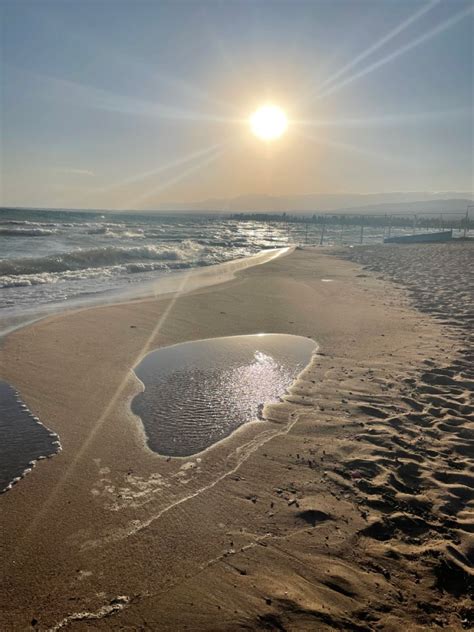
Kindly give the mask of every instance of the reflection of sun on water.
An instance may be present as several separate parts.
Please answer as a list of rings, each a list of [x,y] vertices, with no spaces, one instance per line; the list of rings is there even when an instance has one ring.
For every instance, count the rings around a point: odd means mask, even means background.
[[[287,118],[285,112],[278,106],[268,104],[258,108],[250,117],[249,121],[252,132],[259,138],[266,141],[270,141],[280,138],[284,133],[288,126]]]
[[[264,334],[260,336],[237,336],[188,342],[150,352],[135,369],[135,373],[144,385],[144,391],[134,397],[131,409],[142,421],[149,447],[158,454],[170,456],[187,456],[198,453],[231,434],[240,426],[261,417],[263,405],[276,403],[283,397],[304,366],[309,362],[316,347],[313,341],[302,337],[277,334]]]

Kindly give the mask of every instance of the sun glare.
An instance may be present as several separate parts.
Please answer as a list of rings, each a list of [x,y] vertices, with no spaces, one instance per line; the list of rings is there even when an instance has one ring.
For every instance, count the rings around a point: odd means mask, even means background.
[[[268,104],[260,107],[251,115],[249,121],[252,132],[259,138],[266,141],[270,141],[280,138],[284,133],[288,126],[287,118],[285,113],[279,106]]]

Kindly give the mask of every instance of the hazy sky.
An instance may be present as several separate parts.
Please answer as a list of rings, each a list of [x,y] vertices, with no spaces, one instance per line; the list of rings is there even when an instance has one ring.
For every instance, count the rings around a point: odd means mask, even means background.
[[[389,0],[235,1],[55,0],[0,0],[2,23],[1,53],[2,205],[91,208],[155,208],[169,201],[189,202],[214,197],[224,198],[250,194],[288,195],[316,193],[473,190],[473,3],[465,0],[421,1]],[[274,102],[286,110],[291,125],[280,140],[267,144],[251,134],[246,118],[262,103]]]

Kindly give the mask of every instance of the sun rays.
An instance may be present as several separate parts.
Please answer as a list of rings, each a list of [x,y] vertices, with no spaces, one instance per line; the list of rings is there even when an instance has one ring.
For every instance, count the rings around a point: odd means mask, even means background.
[[[387,64],[445,31],[473,13],[474,9],[472,5],[456,13],[434,27],[388,54],[374,61],[366,67],[343,79],[336,81],[340,76],[387,43],[429,11],[440,2],[435,1],[426,6],[383,37],[376,43],[360,54],[322,83],[312,99],[321,99],[329,96],[350,84]]]
[[[453,108],[448,110],[428,110],[420,112],[406,112],[390,113],[368,117],[356,117],[308,119],[299,119],[292,121],[293,125],[302,128],[360,128],[393,127],[436,124],[437,125],[445,124],[449,125],[453,119],[460,118],[471,117],[473,111],[469,108]]]
[[[206,151],[198,160],[193,160],[191,165],[185,169],[180,171],[175,175],[155,185],[150,189],[129,201],[126,208],[131,208],[140,209],[145,201],[151,199],[156,195],[171,187],[175,184],[184,180],[187,176],[200,171],[206,166],[214,162],[224,154],[224,143],[210,151]]]
[[[325,80],[319,86],[319,90],[325,89],[336,81],[342,75],[375,52],[409,27],[439,4],[441,0],[433,0],[421,8],[376,42],[363,51]]]
[[[407,158],[404,156],[397,156],[387,152],[377,151],[361,145],[318,137],[303,132],[299,132],[300,137],[305,140],[320,146],[336,150],[348,156],[348,160],[352,160],[354,154],[372,161],[380,162],[380,161],[397,164],[407,164]]]
[[[455,13],[433,27],[390,52],[373,60],[374,54],[382,50],[404,32],[409,30],[440,5],[440,0],[432,0],[409,16],[367,48],[359,53],[320,84],[317,92],[310,96],[310,100],[325,98],[352,84],[430,40],[472,14],[473,7],[469,6]],[[206,91],[176,77],[164,77],[160,79],[170,86],[176,86],[186,94],[197,97],[209,105],[213,102],[219,106],[219,114],[133,99],[108,94],[95,89],[76,85],[70,86],[76,97],[81,94],[91,106],[135,115],[148,116],[197,124],[202,123],[231,124],[236,131],[247,123],[244,117],[236,116],[237,107],[215,98]],[[130,198],[128,207],[138,206],[162,192],[223,157],[225,151],[223,145],[216,144],[186,155],[171,162],[125,180],[121,184],[125,186],[152,179],[169,170],[176,169],[181,170],[156,184],[151,184],[136,197]],[[321,126],[330,128],[387,126],[411,124],[415,122],[448,119],[459,114],[455,109],[447,112],[404,113],[388,114],[383,116],[319,120],[302,120],[295,123],[304,126]],[[265,140],[274,139],[283,134],[288,125],[285,114],[281,111],[272,111],[272,116],[259,117],[259,110],[254,114],[251,123],[252,133]],[[361,68],[359,63],[372,57],[373,61]],[[332,146],[342,149],[343,144],[335,140]],[[347,143],[347,151],[354,151],[354,147]],[[227,105],[229,116],[221,113]],[[267,129],[272,120],[275,124],[271,130]],[[331,140],[325,139],[326,146],[331,146]]]
[[[115,92],[73,80],[38,74],[37,80],[46,86],[47,97],[61,99],[68,105],[141,120],[148,119],[152,127],[154,121],[167,121],[172,125],[189,126],[190,131],[203,127],[216,130],[210,133],[209,145],[192,150],[156,166],[101,187],[84,186],[79,198],[90,199],[97,195],[99,200],[124,191],[118,206],[122,209],[152,207],[163,192],[169,191],[227,156],[227,141],[218,140],[220,128],[231,134],[235,144],[241,142],[244,149],[249,132],[249,124],[244,105],[215,96],[215,91],[177,75],[172,76],[146,62],[106,48],[101,52],[108,58],[118,58],[120,63],[138,76],[153,81],[162,88],[160,94],[170,95],[170,102]],[[278,138],[286,131],[288,136],[298,128],[362,128],[400,126],[444,120],[464,115],[455,109],[437,112],[433,111],[410,113],[399,112],[364,116],[328,117],[308,118],[297,114],[336,94],[426,43],[472,15],[473,9],[471,5],[451,14],[430,28],[424,30],[419,27],[428,17],[432,18],[442,4],[440,0],[431,0],[406,17],[354,56],[307,92],[286,99],[292,111],[291,130],[284,111],[272,111],[271,116],[256,112],[250,122],[251,132],[265,142]],[[390,51],[388,47],[408,34],[410,38]],[[261,154],[263,161],[269,156],[265,147]],[[260,70],[264,62],[263,58],[255,61]],[[326,133],[324,141],[331,148],[331,140]],[[263,103],[273,100],[263,97]],[[304,143],[304,135],[298,137]],[[348,151],[353,151],[347,142]]]
[[[62,488],[71,478],[82,458],[83,459],[105,423],[121,400],[132,377],[131,372],[128,368],[123,372],[123,376],[114,393],[98,416],[90,433],[85,440],[67,468],[51,490],[47,500],[43,505],[40,511],[36,513],[22,535],[25,540],[29,534],[34,533],[41,523],[44,517],[52,508]],[[182,272],[181,282],[158,318],[153,328],[139,351],[136,355],[132,364],[133,367],[143,358],[150,349],[152,343],[158,336],[178,300],[186,291],[186,287],[192,274],[192,270]]]

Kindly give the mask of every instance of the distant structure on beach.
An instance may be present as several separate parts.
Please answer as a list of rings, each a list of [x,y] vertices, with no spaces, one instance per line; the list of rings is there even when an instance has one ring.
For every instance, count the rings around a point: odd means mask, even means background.
[[[408,235],[404,235],[393,237],[388,237],[384,238],[384,243],[397,243],[401,244],[410,243],[408,244],[417,243],[438,243],[450,241],[453,236],[453,230],[436,232]]]
[[[236,221],[288,222],[295,223],[334,224],[344,224],[348,226],[361,226],[382,227],[390,224],[394,227],[413,227],[441,229],[441,228],[458,229],[463,228],[467,225],[468,229],[474,229],[474,220],[470,219],[468,212],[446,211],[441,212],[376,214],[334,213],[328,213],[320,212],[309,215],[282,213],[235,213],[230,215],[230,219]]]
[[[453,231],[458,231],[457,237],[467,237],[469,230],[474,229],[474,221],[469,217],[469,212],[474,206],[468,206],[465,212],[453,211],[436,212],[367,214],[351,213],[314,213],[310,215],[283,213],[237,213],[230,215],[230,220],[244,222],[248,221],[286,224],[289,238],[292,233],[294,243],[318,243],[322,246],[330,234],[332,244],[336,241],[342,244],[345,237],[351,237],[349,244],[357,241],[361,244],[368,241],[373,243],[378,230],[379,240],[385,243],[426,242],[434,242],[447,241],[453,238]],[[401,233],[392,237],[392,230],[397,230]],[[355,240],[355,228],[358,232],[358,238]],[[418,233],[419,229],[427,231],[423,234]],[[371,230],[365,234],[366,228]]]

